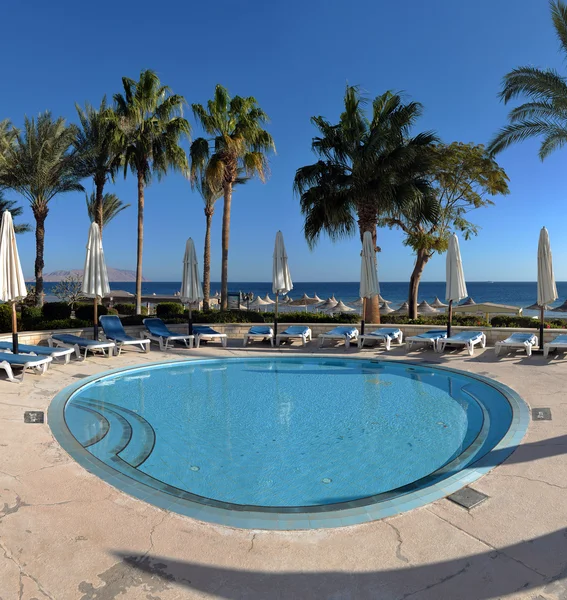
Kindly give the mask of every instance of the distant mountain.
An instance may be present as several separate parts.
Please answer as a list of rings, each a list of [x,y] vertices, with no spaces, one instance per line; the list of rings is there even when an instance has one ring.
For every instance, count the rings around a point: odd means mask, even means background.
[[[136,271],[117,269],[107,266],[108,277],[110,282],[134,282],[136,278]],[[83,276],[83,269],[74,269],[72,270],[60,270],[44,274],[44,282],[57,282],[62,280],[71,275]],[[34,278],[28,278],[27,281],[33,282]],[[142,281],[148,281],[147,279],[143,278]]]

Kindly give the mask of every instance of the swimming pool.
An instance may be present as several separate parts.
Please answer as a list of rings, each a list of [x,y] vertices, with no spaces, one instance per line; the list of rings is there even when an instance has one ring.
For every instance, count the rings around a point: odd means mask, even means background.
[[[528,426],[527,407],[512,390],[485,378],[445,368],[394,361],[299,357],[183,361],[117,370],[81,381],[60,393],[50,405],[49,422],[58,441],[83,466],[124,491],[163,508],[205,520],[241,527],[283,529],[331,527],[373,520],[428,503],[466,485],[503,460],[519,442]]]

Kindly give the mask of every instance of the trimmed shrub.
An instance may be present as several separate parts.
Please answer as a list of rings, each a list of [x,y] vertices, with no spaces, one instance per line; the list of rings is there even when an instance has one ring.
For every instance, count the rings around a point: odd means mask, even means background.
[[[443,326],[447,324],[447,314],[421,316],[416,319],[410,319],[406,316],[400,315],[390,315],[381,315],[381,324],[406,324],[429,325],[436,325]],[[472,315],[459,315],[453,314],[452,326],[457,326],[489,327],[490,325],[484,318]]]
[[[43,318],[47,321],[55,320],[68,319],[71,317],[71,306],[64,302],[51,302],[43,304],[42,311]]]
[[[128,315],[130,316],[125,316],[121,317],[121,321],[124,326],[137,325],[142,325],[143,323],[142,322],[145,317],[142,315]]]
[[[156,307],[156,316],[161,318],[170,315],[184,315],[184,308],[182,304],[174,302],[166,302],[164,303],[158,303]]]
[[[504,327],[525,328],[538,329],[540,325],[539,319],[535,319],[525,316],[514,316],[498,315],[492,318],[491,323],[492,327]],[[563,328],[567,327],[567,322],[563,319],[556,319],[546,319],[544,322],[544,328]]]
[[[94,317],[94,301],[90,303],[81,303],[76,305],[75,311],[75,315],[76,319],[87,321],[92,324]],[[98,317],[108,314],[108,308],[103,305],[99,305],[97,311]]]
[[[247,323],[264,323],[263,314],[252,311],[241,311],[237,310],[227,311],[193,311],[192,314],[194,323]],[[184,319],[188,322],[189,314],[187,309],[184,314]]]
[[[237,323],[273,323],[275,314],[271,312],[241,311],[237,310],[231,311],[193,311],[193,321],[196,323],[216,323],[220,324]],[[337,315],[330,315],[323,313],[314,313],[299,311],[282,313],[278,314],[278,321],[288,323],[356,323],[360,321],[360,315],[354,313],[348,313]],[[188,320],[188,311],[186,310],[184,315],[186,320]]]
[[[106,314],[109,315],[119,316],[119,312],[114,308],[108,307],[107,310]]]
[[[84,321],[86,320],[67,318],[69,319],[61,319],[46,321],[40,321],[37,325],[37,329],[46,330],[68,329],[92,327],[92,321]]]
[[[136,305],[133,303],[117,303],[113,306],[118,312],[119,315],[136,315]],[[141,307],[144,308],[146,307]]]
[[[10,303],[0,304],[0,333],[6,333],[12,331],[12,308]],[[21,328],[21,317],[20,313],[17,313],[18,330]]]
[[[44,320],[41,307],[23,305],[21,308],[21,313],[22,329],[28,331],[37,329],[39,323]]]

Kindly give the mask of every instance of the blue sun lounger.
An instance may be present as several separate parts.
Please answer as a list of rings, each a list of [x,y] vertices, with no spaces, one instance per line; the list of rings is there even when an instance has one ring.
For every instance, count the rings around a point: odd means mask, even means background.
[[[538,345],[538,337],[531,333],[525,333],[515,332],[506,339],[502,341],[497,341],[495,345],[495,353],[497,356],[505,349],[520,349],[526,351],[527,356],[531,356],[532,352],[532,347]]]
[[[483,332],[475,331],[463,331],[450,337],[437,339],[437,351],[442,352],[445,350],[447,345],[456,346],[462,346],[466,348],[470,356],[474,355],[474,346],[480,343],[483,349],[486,345],[486,337]]]
[[[427,346],[431,345],[433,347],[433,351],[437,349],[437,343],[439,339],[446,338],[447,334],[446,330],[432,330],[406,338],[407,351],[411,351],[414,345],[421,344]]]
[[[50,357],[46,357],[34,356],[27,354],[0,353],[0,368],[5,370],[8,380],[12,382],[22,382],[27,369],[37,372],[41,375],[45,373],[49,364],[53,359]],[[13,371],[13,367],[22,368],[22,373],[19,379],[14,376]]]
[[[99,320],[104,332],[105,337],[109,340],[115,342],[118,354],[120,354],[122,347],[131,345],[140,346],[143,352],[149,352],[150,340],[146,338],[135,338],[127,334],[124,329],[119,317],[115,315],[103,315]]]
[[[312,332],[310,328],[305,326],[289,326],[282,332],[277,334],[276,339],[276,346],[279,346],[282,341],[290,341],[293,339],[300,339],[304,347],[312,338]]]
[[[148,338],[159,343],[160,350],[165,351],[169,350],[170,344],[174,345],[176,341],[183,342],[187,348],[192,348],[195,335],[179,334],[171,331],[160,318],[145,318],[143,323],[148,333]]]
[[[391,341],[396,340],[399,345],[401,345],[403,341],[403,332],[398,328],[380,328],[369,333],[360,335],[358,337],[358,348],[362,348],[365,341],[383,342],[387,351],[389,351],[391,347]]]
[[[319,342],[319,348],[323,347],[325,340],[342,340],[345,344],[345,349],[349,348],[351,341],[357,341],[359,333],[355,327],[345,326],[338,326],[331,330],[318,336]]]
[[[84,352],[82,359],[85,360],[89,351],[93,352],[100,351],[109,357],[113,355],[116,344],[110,341],[101,341],[85,338],[71,334],[53,334],[48,340],[49,347],[70,348],[76,352],[77,359],[81,357],[81,350],[85,351]]]
[[[249,330],[244,336],[243,341],[243,346],[246,346],[249,340],[269,340],[273,348],[274,344],[274,332],[272,327],[266,326],[252,326]]]
[[[78,359],[77,351],[73,348],[55,348],[46,346],[18,344],[18,352],[21,354],[29,354],[39,356],[48,356],[53,359],[57,358],[64,357],[65,364],[69,364],[70,356],[74,351]],[[0,341],[0,351],[7,351],[13,354],[13,343],[9,341]]]
[[[193,325],[193,332],[195,336],[196,348],[200,348],[200,341],[211,341],[216,340],[220,341],[223,347],[227,347],[227,335],[223,333],[218,332],[209,326],[203,325]]]

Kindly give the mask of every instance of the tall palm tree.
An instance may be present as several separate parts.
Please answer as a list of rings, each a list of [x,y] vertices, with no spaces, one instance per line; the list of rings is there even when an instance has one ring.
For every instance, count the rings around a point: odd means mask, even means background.
[[[120,152],[115,143],[115,121],[112,117],[112,110],[108,105],[104,96],[98,109],[87,103],[84,109],[75,104],[81,125],[77,132],[74,143],[77,153],[78,163],[84,177],[92,177],[95,187],[95,220],[102,232],[104,210],[103,203],[104,187],[109,178],[115,174],[120,162]]]
[[[51,112],[45,112],[35,119],[26,117],[23,130],[16,133],[13,144],[6,150],[4,163],[0,173],[0,185],[10,188],[19,193],[29,201],[36,223],[35,231],[36,243],[35,274],[37,303],[41,305],[43,297],[43,282],[45,223],[49,210],[49,203],[58,194],[74,191],[85,191],[80,183],[81,176],[72,147],[76,132],[75,126],[66,126],[64,118],[53,119]]]
[[[138,314],[141,314],[141,297],[143,240],[144,193],[154,174],[159,179],[171,169],[188,174],[188,163],[186,154],[179,144],[182,138],[190,135],[190,125],[182,115],[182,109],[185,102],[183,96],[172,94],[168,87],[162,85],[156,73],[150,70],[143,70],[138,81],[123,77],[124,94],[114,94],[116,121],[115,143],[122,151],[122,158],[125,178],[129,169],[137,177],[138,199],[138,225],[136,287],[136,305]]]
[[[414,215],[421,220],[435,219],[437,207],[427,175],[431,160],[430,148],[437,139],[434,134],[427,132],[410,137],[411,130],[422,111],[422,106],[415,102],[403,103],[399,95],[387,92],[373,99],[370,117],[366,116],[364,109],[365,100],[356,86],[347,86],[344,101],[344,110],[335,126],[322,117],[315,117],[311,120],[321,134],[312,141],[312,149],[319,158],[319,162],[298,169],[294,182],[294,190],[299,194],[302,212],[305,216],[304,235],[312,248],[324,232],[334,241],[355,235],[357,228],[361,239],[366,231],[371,232],[376,251],[378,219],[395,210]],[[378,297],[366,305],[365,321],[379,323]]]
[[[2,215],[4,211],[8,210],[11,214],[12,218],[14,219],[22,215],[23,211],[22,207],[18,206],[14,200],[9,200],[5,198],[3,190],[0,189],[0,215]],[[31,226],[26,223],[24,224],[14,224],[15,234],[24,233],[28,232],[32,230]]]
[[[524,95],[529,101],[513,109],[509,114],[509,124],[501,129],[488,144],[488,151],[493,155],[516,143],[532,137],[543,137],[538,156],[543,160],[556,150],[567,144],[567,78],[551,68],[543,69],[531,66],[523,66],[513,70],[504,77],[502,90],[499,95],[506,105],[510,100]],[[567,4],[561,0],[555,0],[550,3],[553,24],[563,53],[567,59]]]
[[[248,178],[258,176],[261,181],[265,182],[268,171],[267,153],[276,149],[272,137],[263,127],[269,119],[253,97],[230,96],[228,90],[221,85],[217,85],[213,99],[208,102],[206,108],[200,104],[192,104],[193,113],[202,126],[209,138],[200,137],[193,142],[190,149],[191,169],[191,182],[195,182],[198,174],[204,174],[212,186],[222,188],[224,200],[222,234],[221,291],[221,309],[227,310],[228,278],[228,260],[231,206],[233,188],[239,177],[239,170],[243,170]]]
[[[101,237],[104,227],[121,212],[130,206],[130,204],[124,204],[115,194],[111,193],[103,194],[101,203],[98,201],[96,192],[92,192],[90,195],[86,194],[86,201],[89,218],[92,223],[96,221],[99,225]],[[101,216],[102,209],[102,218]]]
[[[211,261],[210,242],[212,219],[214,213],[216,201],[223,196],[223,191],[222,186],[215,188],[210,184],[205,175],[202,175],[197,184],[198,191],[202,197],[204,204],[204,211],[206,219],[206,229],[204,245],[203,278],[203,309],[207,311],[210,307],[210,265]]]

